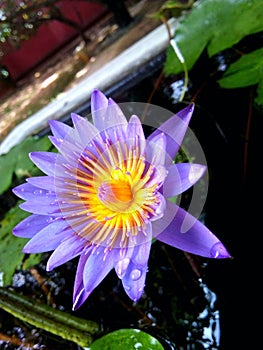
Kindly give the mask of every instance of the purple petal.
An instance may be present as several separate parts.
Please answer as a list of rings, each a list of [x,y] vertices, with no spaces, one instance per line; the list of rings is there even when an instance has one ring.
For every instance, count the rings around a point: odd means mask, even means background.
[[[75,128],[83,145],[84,146],[85,146],[89,143],[92,138],[96,136],[99,132],[97,128],[87,120],[78,115],[74,113],[72,113],[71,116],[72,121]]]
[[[36,176],[34,177],[28,178],[26,181],[30,184],[36,187],[41,188],[47,190],[54,191],[55,193],[55,180],[53,176]]]
[[[86,262],[90,255],[92,250],[92,247],[88,248],[86,251],[82,253],[79,260],[75,279],[73,297],[73,310],[75,310],[79,308],[84,302],[86,300],[90,293],[85,291],[84,286],[83,280],[84,268],[86,264]]]
[[[30,158],[35,165],[46,174],[51,176],[54,175],[55,168],[55,164],[56,164],[58,158],[58,154],[51,152],[31,152],[29,155]]]
[[[108,106],[106,114],[105,124],[104,125],[104,129],[106,129],[113,126],[115,127],[119,125],[127,126],[128,124],[127,120],[118,104],[112,99],[110,97],[108,101]]]
[[[24,200],[34,201],[38,201],[39,200],[41,204],[46,203],[44,204],[52,203],[56,200],[56,196],[54,192],[36,187],[32,185],[29,183],[24,183],[14,188],[13,191],[17,196]]]
[[[61,243],[55,250],[50,257],[47,263],[47,271],[51,271],[52,270],[56,267],[76,257],[81,254],[87,241],[86,240],[75,235],[73,235]]]
[[[123,288],[124,288],[127,295],[135,302],[139,300],[144,290],[146,276],[147,270],[147,265],[143,266],[138,266],[131,261],[124,276],[122,280]]]
[[[113,249],[105,254],[104,252],[105,248],[99,246],[88,258],[85,265],[84,270],[83,280],[85,291],[90,294],[107,275],[113,268],[118,260],[117,256],[119,255],[120,251],[119,249]]]
[[[142,294],[144,289],[147,270],[148,261],[150,253],[151,245],[151,240],[146,241],[146,242],[135,247],[133,253],[131,260],[127,268],[124,276],[122,279],[122,283],[125,290],[128,296],[134,301],[139,300]]]
[[[22,203],[19,207],[24,210],[34,214],[45,215],[56,216],[61,215],[61,213],[59,205],[57,202],[43,203],[42,203],[38,200],[34,200],[36,201],[30,201]]]
[[[123,113],[117,103],[114,102],[111,98],[107,99],[103,93],[98,90],[95,90],[92,95],[91,100],[91,108],[93,121],[96,128],[100,131],[102,131],[112,127],[116,127],[119,125],[123,125],[123,126],[127,125],[127,121]]]
[[[180,147],[184,137],[186,131],[194,110],[194,105],[192,102],[191,104],[166,121],[148,137],[149,142],[157,135],[163,132],[167,138],[167,152],[169,156],[166,163],[168,164],[170,161],[174,159]]]
[[[165,160],[166,156],[166,137],[164,133],[160,133],[150,139],[150,142],[148,139],[146,150],[146,160],[150,163],[154,165],[164,165]]]
[[[127,134],[129,139],[134,139],[137,137],[142,140],[145,140],[145,137],[141,122],[139,118],[135,115],[132,115],[130,118],[127,129]]]
[[[77,141],[74,145],[66,139],[62,141],[52,136],[49,136],[49,138],[52,143],[63,157],[64,161],[62,163],[62,158],[58,158],[56,165],[55,163],[55,168],[56,176],[62,171],[63,174],[65,171],[65,165],[70,166],[71,168],[76,166],[76,165],[78,161],[79,154],[80,156],[84,149]]]
[[[125,250],[122,251],[124,252],[120,258],[120,260],[116,263],[115,267],[115,271],[118,277],[121,279],[123,278],[125,274],[127,269],[130,262],[130,260],[133,254],[134,247],[130,247]]]
[[[147,265],[150,253],[151,248],[151,244],[152,244],[151,240],[146,241],[146,242],[135,247],[133,252],[132,259],[131,259],[134,264],[139,267],[143,267],[146,265]]]
[[[104,126],[103,121],[105,120],[106,116],[106,112],[108,105],[108,100],[104,94],[100,91],[96,89],[92,92],[91,99],[91,111],[94,125],[100,131],[104,129],[103,124]]]
[[[37,233],[25,246],[23,250],[24,253],[38,253],[47,252],[56,249],[59,245],[69,234],[68,230],[66,230],[68,227],[68,223],[64,220],[56,220],[52,222],[47,226]]]
[[[69,137],[70,134],[71,136],[74,132],[73,128],[72,128],[64,123],[56,120],[50,120],[49,123],[52,133],[57,139],[62,139],[62,140]]]
[[[168,198],[171,197],[176,196],[180,194],[188,189],[196,183],[203,175],[206,169],[206,167],[202,165],[198,164],[186,163],[180,163],[176,164],[173,164],[167,168],[168,174],[163,185],[163,195]]]
[[[49,224],[52,220],[52,219],[45,215],[36,215],[34,214],[29,216],[14,227],[13,232],[14,235],[18,237],[27,238],[31,238]]]
[[[230,256],[226,249],[214,234],[204,225],[198,220],[177,205],[167,200],[167,207],[164,216],[160,220],[153,222],[153,229],[156,238],[160,241],[187,252],[205,257],[214,258],[229,258]],[[184,229],[187,228],[187,231]]]

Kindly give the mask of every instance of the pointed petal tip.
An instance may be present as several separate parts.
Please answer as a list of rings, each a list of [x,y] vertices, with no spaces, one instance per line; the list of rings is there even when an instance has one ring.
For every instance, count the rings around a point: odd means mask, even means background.
[[[219,240],[218,242],[213,245],[210,251],[211,257],[212,258],[221,259],[228,258],[232,258],[228,251],[227,250],[224,246]]]
[[[75,113],[71,113],[71,118],[73,123],[76,122],[77,122],[83,119],[84,118],[79,115]]]
[[[103,100],[107,99],[104,93],[103,92],[96,88],[96,89],[93,90],[91,94],[91,98],[94,102],[94,100],[103,99]]]
[[[80,292],[76,295],[74,295],[73,299],[73,303],[72,310],[75,311],[80,308],[81,305],[83,304],[90,294],[90,292],[86,292],[84,288],[82,288]]]
[[[182,118],[187,118],[187,116],[191,116],[193,113],[195,107],[195,103],[192,102],[190,103],[185,107],[179,111],[177,112],[177,116],[178,115]]]

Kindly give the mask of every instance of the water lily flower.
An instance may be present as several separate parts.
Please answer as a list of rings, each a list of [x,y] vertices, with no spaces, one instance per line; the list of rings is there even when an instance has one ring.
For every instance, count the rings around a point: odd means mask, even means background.
[[[73,309],[79,308],[91,293],[113,268],[116,272],[128,296],[134,301],[139,300],[144,290],[148,261],[153,238],[187,252],[210,258],[226,258],[230,257],[225,247],[213,233],[202,223],[169,199],[185,191],[196,183],[206,170],[204,165],[189,163],[175,163],[174,160],[183,139],[194,109],[194,104],[191,104],[165,122],[146,139],[140,118],[132,114],[128,122],[118,104],[98,90],[94,90],[91,96],[92,123],[76,114],[71,115],[73,128],[57,120],[50,120],[50,127],[53,134],[50,139],[59,152],[31,152],[30,158],[46,175],[28,178],[27,182],[14,188],[14,193],[25,201],[19,206],[32,214],[18,224],[13,231],[16,236],[30,239],[22,250],[26,253],[37,253],[53,251],[47,263],[48,271],[74,258],[79,256],[73,295]],[[186,223],[187,230],[181,229]]]

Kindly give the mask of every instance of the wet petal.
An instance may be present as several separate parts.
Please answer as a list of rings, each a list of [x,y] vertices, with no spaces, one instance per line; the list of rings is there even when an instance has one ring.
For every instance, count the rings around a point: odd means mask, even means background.
[[[36,187],[41,188],[46,190],[55,191],[55,178],[52,176],[37,176],[29,178],[26,181],[30,184]]]
[[[13,234],[18,237],[28,238],[32,238],[35,234],[42,230],[42,229],[48,225],[49,225],[52,220],[53,219],[45,215],[38,215],[34,214],[29,216],[23,220],[17,225],[15,226],[13,230]]]
[[[29,155],[30,158],[35,165],[46,174],[51,176],[54,175],[55,168],[55,164],[56,164],[58,158],[58,154],[50,152],[31,152]]]
[[[163,187],[163,195],[169,198],[180,194],[188,189],[196,183],[203,175],[206,169],[206,167],[202,165],[198,164],[188,163],[177,163],[179,164],[174,164],[168,167],[168,174],[165,180]]]
[[[37,233],[25,246],[23,250],[24,253],[38,253],[47,252],[56,249],[64,239],[68,236],[69,232],[67,231],[68,225],[67,221],[60,219],[62,220],[56,220],[52,222],[47,226]]]
[[[52,270],[56,267],[80,255],[83,250],[86,243],[86,240],[75,235],[71,236],[69,236],[69,238],[62,242],[55,250],[50,257],[47,263],[47,271],[51,271]]]
[[[89,257],[84,268],[84,274],[83,279],[85,291],[90,294],[97,286],[108,274],[113,268],[118,260],[119,260],[117,256],[121,253],[119,249],[114,249],[110,251],[105,255],[104,251],[106,247],[98,247]]]
[[[148,241],[135,247],[133,253],[132,258],[132,262],[138,267],[143,267],[146,265],[147,265],[150,253],[151,248],[151,244],[152,244],[151,240],[148,240]]]
[[[63,157],[68,161],[73,160],[73,162],[75,162],[78,156],[82,152],[84,148],[79,142],[75,142],[73,145],[68,139],[60,140],[62,139],[58,139],[53,136],[49,136],[49,138],[51,142],[56,148]]]
[[[155,237],[160,241],[187,252],[205,257],[214,258],[229,258],[230,256],[226,249],[215,235],[204,225],[198,220],[181,208],[171,202],[167,201],[167,207],[164,216],[160,220],[153,222],[153,229],[156,235]]]
[[[61,215],[61,213],[59,205],[57,202],[43,203],[40,205],[39,201],[37,200],[33,201],[29,201],[25,202],[18,206],[22,209],[33,214],[45,215],[50,216],[57,216]]]
[[[169,164],[175,157],[180,147],[184,137],[186,131],[194,110],[194,105],[192,102],[191,104],[166,121],[148,137],[149,142],[157,135],[163,132],[167,138],[167,153],[170,155],[167,158],[166,164]]]
[[[36,187],[32,185],[29,183],[24,183],[14,188],[13,191],[17,196],[24,200],[35,201],[41,201],[41,203],[43,203],[47,204],[52,203],[56,200],[56,196],[54,192]]]
[[[122,280],[123,287],[128,296],[135,302],[139,300],[144,290],[146,276],[147,270],[147,265],[142,266],[138,266],[131,261],[128,267],[125,275]]]
[[[117,275],[121,280],[125,274],[130,262],[131,256],[132,258],[134,248],[132,247],[129,248],[127,248],[124,254],[121,255],[120,260],[116,263],[115,267],[115,271]]]
[[[62,140],[67,137],[68,139],[69,135],[72,135],[73,137],[74,133],[74,129],[64,123],[56,120],[50,120],[49,123],[52,133],[57,139],[61,139]]]
[[[87,298],[89,296],[90,292],[86,292],[84,288],[83,278],[84,268],[86,264],[86,262],[90,255],[92,250],[92,248],[90,247],[84,251],[80,257],[77,268],[74,286],[73,299],[73,310],[75,310],[79,308],[84,302]]]

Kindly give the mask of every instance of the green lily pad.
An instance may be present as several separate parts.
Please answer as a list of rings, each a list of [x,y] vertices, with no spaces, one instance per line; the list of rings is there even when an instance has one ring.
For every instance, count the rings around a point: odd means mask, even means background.
[[[245,54],[228,68],[223,77],[223,78],[218,81],[221,87],[226,88],[233,88],[244,87],[252,85],[258,84],[263,77],[263,48],[260,49],[248,54]]]
[[[13,207],[6,215],[4,219],[0,223],[0,243],[1,241],[0,250],[0,281],[1,286],[5,286],[11,284],[14,273],[17,268],[26,268],[34,265],[40,262],[41,254],[32,254],[28,256],[28,259],[25,259],[25,255],[22,250],[28,239],[19,238],[14,236],[12,233],[13,227],[30,214],[19,208],[18,205],[22,203],[20,201],[17,206]]]
[[[189,12],[184,15],[180,20],[176,31],[174,39],[182,54],[185,60],[188,70],[190,70],[198,59],[206,47],[209,58],[226,49],[231,47],[247,35],[257,33],[263,30],[263,0],[201,0],[196,2]],[[175,53],[171,47],[168,48],[164,70],[166,75],[173,74],[177,74],[183,71],[183,67]]]
[[[29,153],[33,151],[47,151],[51,149],[51,144],[47,136],[44,137],[32,136],[23,141],[18,145],[14,147],[6,154],[0,156],[0,173],[4,175],[1,177],[0,186],[0,194],[3,193],[11,186],[14,173],[18,179],[30,176],[40,174],[40,171],[29,158]]]
[[[161,344],[157,339],[145,332],[135,329],[121,329],[116,331],[115,331],[103,336],[95,341],[90,345],[89,350],[125,350],[145,350],[143,349],[152,350],[165,350]]]
[[[225,73],[222,79],[221,78],[218,82],[222,88],[237,88],[250,86],[259,84],[257,92],[258,97],[255,101],[263,106],[263,96],[261,91],[263,83],[263,48],[262,48],[248,54],[244,54],[242,57],[232,64],[230,66]]]

